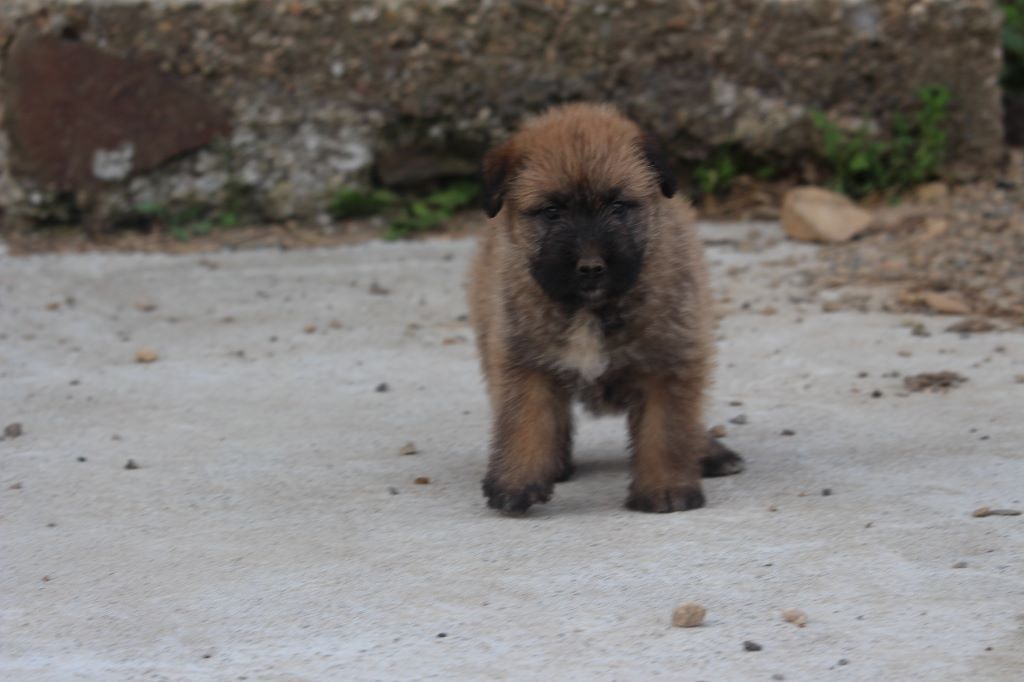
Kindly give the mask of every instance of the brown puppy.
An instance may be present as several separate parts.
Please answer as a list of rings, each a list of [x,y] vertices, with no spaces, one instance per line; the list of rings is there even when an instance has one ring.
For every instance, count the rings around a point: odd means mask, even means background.
[[[484,204],[491,220],[472,266],[469,303],[494,417],[490,465],[483,487],[489,506],[508,513],[522,513],[533,504],[548,501],[555,483],[571,476],[572,400],[577,398],[593,413],[626,412],[631,436],[633,477],[626,504],[633,509],[651,512],[683,511],[705,505],[700,477],[738,473],[744,460],[706,435],[702,411],[713,360],[712,321],[705,262],[686,202],[670,199],[676,190],[675,178],[653,141],[611,106],[578,104],[556,108],[527,122],[517,134],[487,154],[484,164]]]

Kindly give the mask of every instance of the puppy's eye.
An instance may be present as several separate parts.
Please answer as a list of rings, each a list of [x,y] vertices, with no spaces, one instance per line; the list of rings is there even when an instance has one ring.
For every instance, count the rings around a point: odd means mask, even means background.
[[[610,205],[610,209],[613,215],[620,217],[624,216],[628,212],[630,205],[625,202],[620,201],[616,201]]]
[[[542,209],[542,215],[547,219],[551,221],[557,220],[561,217],[561,213],[560,209],[556,206],[548,206]]]

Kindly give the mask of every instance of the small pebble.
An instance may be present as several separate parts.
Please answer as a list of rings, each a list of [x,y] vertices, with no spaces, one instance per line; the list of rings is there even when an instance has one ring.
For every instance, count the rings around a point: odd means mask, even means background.
[[[784,675],[780,673],[776,673],[772,675],[772,680],[777,681],[782,681],[786,679]]]
[[[437,638],[445,638],[447,637],[447,633],[443,632],[441,632],[436,635]]]
[[[821,494],[823,496],[831,496],[832,494],[832,489],[830,488],[826,488],[822,489]]]
[[[157,352],[151,348],[141,348],[135,352],[135,362],[145,364],[155,362],[158,358]]]
[[[6,438],[12,439],[20,437],[23,433],[23,428],[21,422],[16,422],[7,425],[4,429],[3,436]]]
[[[376,386],[375,391],[381,393],[389,391],[389,385],[385,382],[381,382]]]
[[[994,509],[984,506],[975,510],[971,515],[975,517],[1000,516],[1017,516],[1023,513],[1021,510],[1011,509]]]
[[[410,441],[400,448],[399,453],[401,455],[413,455],[418,453],[418,450],[414,442]]]
[[[723,438],[727,436],[727,430],[725,426],[720,424],[713,426],[709,431],[710,435],[716,438]]]
[[[848,664],[849,663],[848,659],[843,658],[838,660],[837,664],[840,666],[844,666]]]
[[[135,470],[140,468],[138,464],[132,459],[128,459],[125,465],[124,464],[124,469],[129,470]]]
[[[731,423],[739,425],[743,425],[748,423],[748,418],[746,414],[739,414],[728,421]]]
[[[307,334],[312,334],[316,332],[318,328],[316,324],[308,324],[303,327],[303,332]]]
[[[807,624],[808,618],[806,613],[799,609],[791,608],[782,612],[782,616],[785,621],[792,623],[802,628]]]
[[[676,608],[672,615],[672,626],[677,627],[686,628],[699,626],[704,620],[706,612],[705,608],[699,604],[691,602],[692,603],[685,603]]]
[[[743,641],[743,646],[746,651],[751,652],[761,651],[763,649],[762,645],[750,640]]]
[[[791,436],[795,435],[796,431],[789,429],[785,429],[781,431],[781,435],[784,436]]]
[[[879,398],[883,397],[883,394],[881,390],[877,390],[872,391],[871,396],[873,398]]]
[[[388,492],[392,495],[396,495],[400,494],[400,492],[397,488],[393,486],[389,486],[388,488]]]
[[[430,478],[425,476],[421,476],[414,479],[414,484],[421,485],[426,485],[430,483]]]
[[[87,460],[87,458],[83,456],[78,456],[77,459],[78,462],[86,462]]]
[[[966,568],[968,565],[966,561],[958,561],[952,565],[952,568],[957,569],[959,569]]]

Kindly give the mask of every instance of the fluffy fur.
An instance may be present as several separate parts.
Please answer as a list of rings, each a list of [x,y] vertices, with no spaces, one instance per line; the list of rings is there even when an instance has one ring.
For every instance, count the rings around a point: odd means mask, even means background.
[[[705,263],[688,204],[676,197],[674,177],[654,141],[610,106],[578,104],[556,108],[526,123],[519,132],[488,154],[484,166],[484,206],[491,219],[472,266],[469,293],[470,311],[494,417],[490,463],[483,487],[490,507],[515,514],[549,499],[555,483],[572,475],[572,401],[577,398],[593,413],[626,412],[631,440],[633,475],[626,506],[648,512],[680,511],[704,506],[701,475],[724,475],[742,470],[742,459],[705,435],[703,408],[713,362],[712,321]]]

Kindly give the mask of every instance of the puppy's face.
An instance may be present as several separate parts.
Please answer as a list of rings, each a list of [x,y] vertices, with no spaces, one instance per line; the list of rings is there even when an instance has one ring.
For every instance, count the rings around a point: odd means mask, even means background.
[[[629,290],[638,278],[642,267],[647,234],[647,217],[643,197],[628,196],[622,188],[580,186],[564,192],[559,188],[540,193],[535,203],[522,208],[516,222],[520,231],[527,232],[536,247],[530,257],[530,273],[551,299],[572,307],[598,305]]]
[[[513,244],[523,250],[531,275],[550,299],[569,308],[596,308],[630,290],[641,275],[655,204],[675,191],[674,177],[649,138],[637,126],[607,106],[577,105],[556,110],[528,123],[519,133],[486,157],[484,179],[485,208],[492,218],[502,211]]]

